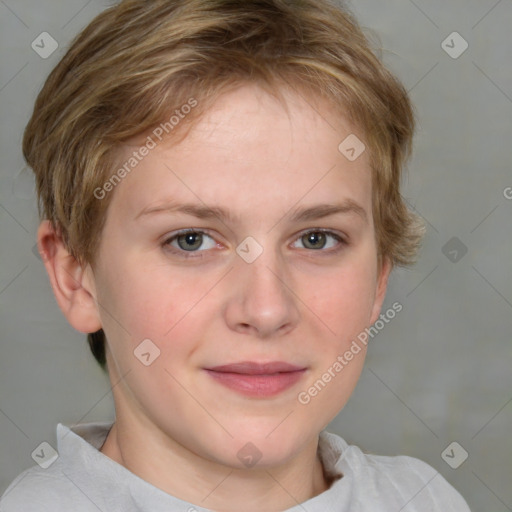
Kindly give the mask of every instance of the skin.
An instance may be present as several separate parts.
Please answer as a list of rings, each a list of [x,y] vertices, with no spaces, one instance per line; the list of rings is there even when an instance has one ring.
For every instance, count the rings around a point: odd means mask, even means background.
[[[360,376],[365,356],[363,349],[305,406],[296,397],[315,383],[348,348],[359,333],[378,319],[391,266],[386,259],[379,269],[371,203],[371,177],[367,151],[351,163],[337,150],[341,140],[358,131],[321,99],[286,92],[287,112],[282,103],[254,85],[246,85],[221,97],[180,143],[159,143],[114,190],[95,264],[81,267],[69,254],[46,220],[38,230],[39,245],[58,303],[71,325],[83,333],[103,328],[108,338],[107,357],[116,410],[116,421],[101,451],[156,487],[199,506],[220,511],[281,511],[312,498],[328,488],[317,453],[318,435],[346,404]],[[247,397],[216,382],[203,368],[242,361],[284,361],[307,368],[298,384],[274,397]],[[163,205],[171,201],[223,207],[232,211],[233,219],[200,219],[187,214],[164,211],[142,214],[143,210]],[[296,208],[348,202],[361,208],[313,220],[297,222],[289,220]],[[194,251],[186,251],[186,240],[165,242],[179,230],[189,228],[208,231]],[[254,262],[248,263],[235,252],[238,245],[250,235],[264,250]],[[146,338],[160,349],[159,356],[147,367],[134,356],[134,349]],[[257,447],[262,457],[254,467],[246,468],[236,454],[248,441]],[[310,243],[306,232],[326,229],[343,238],[343,244],[330,235]],[[123,161],[135,148],[127,146]]]

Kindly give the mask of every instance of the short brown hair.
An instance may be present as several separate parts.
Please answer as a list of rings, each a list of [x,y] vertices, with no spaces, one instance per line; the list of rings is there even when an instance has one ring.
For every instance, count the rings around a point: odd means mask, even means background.
[[[413,263],[423,232],[421,221],[407,207],[400,193],[402,168],[411,151],[414,123],[413,109],[404,86],[380,63],[352,13],[328,0],[125,0],[99,14],[74,40],[66,54],[51,73],[38,97],[23,139],[23,155],[35,172],[40,212],[61,235],[71,254],[82,263],[93,263],[111,194],[99,199],[97,191],[114,175],[120,146],[130,138],[144,133],[169,119],[169,113],[194,98],[195,107],[172,133],[179,131],[207,110],[221,93],[238,84],[257,82],[275,92],[285,84],[326,98],[358,128],[369,152],[372,170],[373,211],[379,259],[386,256],[395,266]],[[106,362],[103,331],[88,336],[92,352],[103,368]]]

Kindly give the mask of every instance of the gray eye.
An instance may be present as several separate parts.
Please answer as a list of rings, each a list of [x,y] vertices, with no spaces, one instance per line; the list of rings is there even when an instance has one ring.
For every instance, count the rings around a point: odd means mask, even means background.
[[[187,233],[185,234],[179,235],[176,239],[180,248],[187,251],[190,250],[195,250],[199,248],[202,244],[203,238],[201,233]]]
[[[325,233],[319,232],[311,232],[302,236],[302,240],[306,248],[316,249],[320,249],[325,246],[327,237]]]
[[[335,247],[338,245],[343,245],[343,239],[339,236],[332,232],[316,230],[312,230],[304,234],[298,239],[296,243],[300,241],[306,249],[311,249],[315,250],[328,249]],[[329,244],[329,239],[333,240]]]
[[[182,252],[202,252],[205,250],[214,248],[216,244],[215,240],[210,236],[203,232],[199,231],[188,231],[184,232],[178,233],[168,239],[164,244],[174,248]],[[207,240],[210,240],[209,245],[208,244]]]

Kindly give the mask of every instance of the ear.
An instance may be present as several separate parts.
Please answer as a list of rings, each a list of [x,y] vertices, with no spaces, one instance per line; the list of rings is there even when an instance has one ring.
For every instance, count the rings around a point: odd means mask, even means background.
[[[386,293],[389,276],[392,269],[392,264],[390,258],[383,258],[382,262],[380,265],[379,274],[377,280],[377,288],[373,306],[372,311],[370,323],[373,324],[379,317],[382,306]]]
[[[92,333],[101,329],[101,323],[97,305],[92,270],[89,265],[82,267],[78,262],[68,251],[60,235],[54,230],[49,221],[45,220],[40,225],[37,232],[38,248],[48,274],[53,291],[58,304],[64,315],[72,327],[83,333]]]

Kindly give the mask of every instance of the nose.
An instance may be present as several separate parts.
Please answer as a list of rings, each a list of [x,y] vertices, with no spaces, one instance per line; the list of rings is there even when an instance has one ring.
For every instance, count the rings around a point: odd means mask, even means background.
[[[262,254],[251,264],[240,258],[236,261],[234,270],[229,273],[229,292],[224,311],[226,322],[231,329],[237,332],[249,334],[264,339],[280,336],[289,332],[295,328],[300,318],[300,312],[298,306],[299,299],[293,294],[293,279],[284,262],[270,250],[264,250]]]

